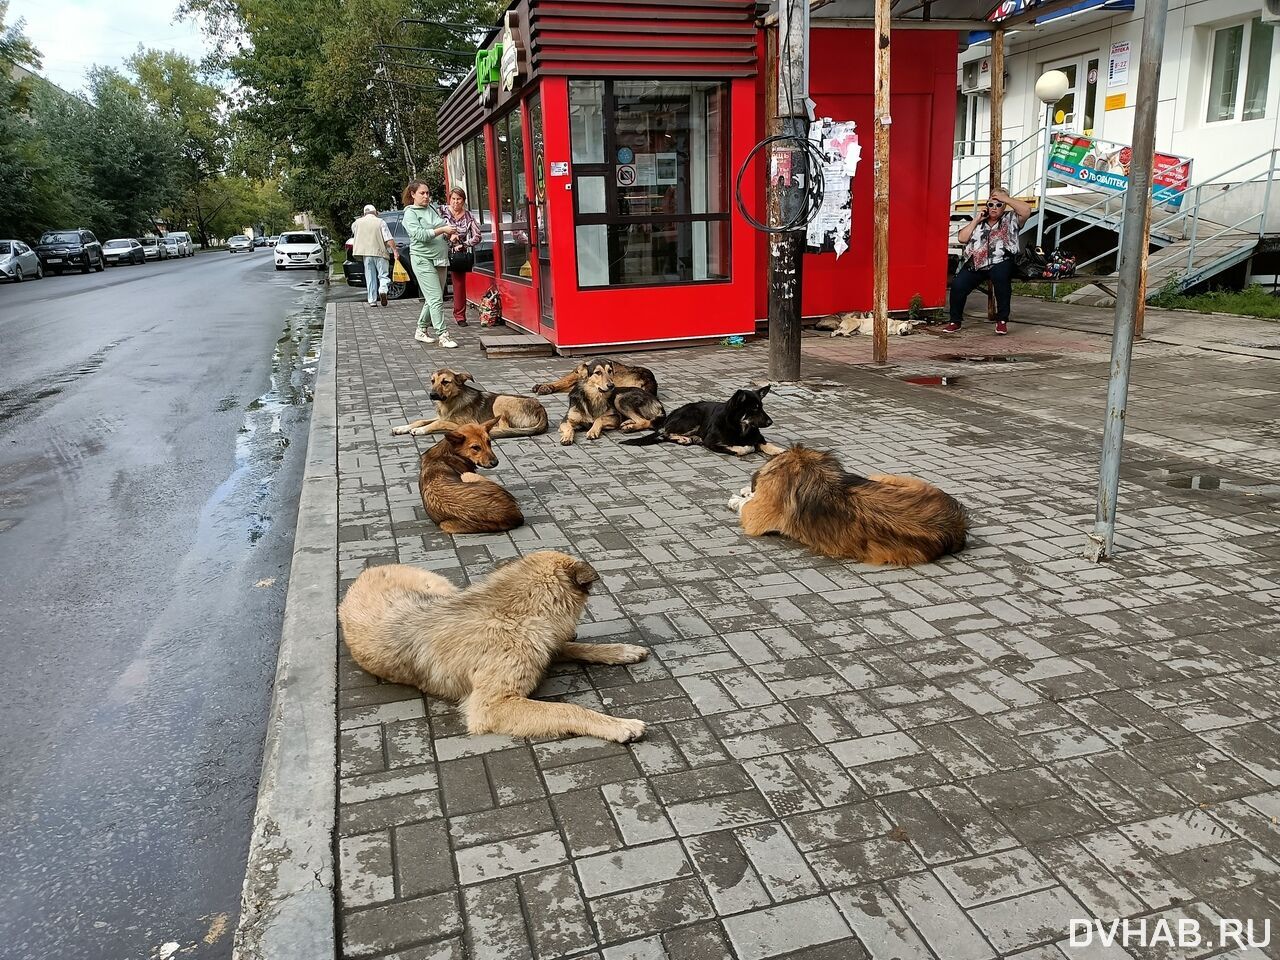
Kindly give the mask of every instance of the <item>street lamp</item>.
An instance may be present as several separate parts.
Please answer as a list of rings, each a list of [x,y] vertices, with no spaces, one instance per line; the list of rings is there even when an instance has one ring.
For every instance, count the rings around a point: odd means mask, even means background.
[[[1050,70],[1040,75],[1035,85],[1035,93],[1045,106],[1044,129],[1044,152],[1041,165],[1036,236],[1036,246],[1042,245],[1045,216],[1045,204],[1053,106],[1065,96],[1071,86],[1070,80],[1064,72],[1057,70]]]

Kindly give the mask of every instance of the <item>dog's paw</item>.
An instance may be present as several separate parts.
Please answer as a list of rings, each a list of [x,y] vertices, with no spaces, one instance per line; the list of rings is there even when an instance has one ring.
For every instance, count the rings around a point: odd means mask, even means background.
[[[410,434],[414,436],[420,436],[427,435],[430,431],[425,427],[421,427],[419,428],[414,428],[407,431]]]
[[[585,437],[589,440],[594,440],[599,439],[602,435],[603,431],[591,430],[586,433]]]
[[[754,491],[748,486],[743,488],[739,493],[730,498],[728,502],[728,506],[737,512],[741,512],[742,508],[751,500],[754,495]]]
[[[640,662],[648,657],[650,652],[648,648],[639,645],[631,644],[618,644],[618,656],[617,663],[622,664],[627,664]]]
[[[605,738],[612,741],[622,743],[632,742],[640,739],[644,736],[646,729],[646,724],[642,721],[634,719],[627,719],[617,718],[614,723],[613,728]]]
[[[392,435],[396,436],[408,434],[411,432],[411,428],[407,425],[401,425],[399,426],[393,427],[391,431]]]
[[[536,395],[547,395],[553,392],[550,384],[535,384],[532,388],[532,392]]]

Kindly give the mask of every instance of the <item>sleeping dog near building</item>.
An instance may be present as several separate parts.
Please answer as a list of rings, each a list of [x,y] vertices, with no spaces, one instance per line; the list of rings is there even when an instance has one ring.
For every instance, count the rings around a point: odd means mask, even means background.
[[[749,537],[776,533],[798,541],[819,554],[873,564],[908,566],[931,562],[965,547],[968,523],[964,508],[951,496],[927,482],[915,478],[887,475],[860,476],[845,471],[833,454],[796,446],[774,457],[754,474],[751,484],[728,502],[738,512],[743,530]]]
[[[656,377],[651,370],[645,367],[626,364],[619,360],[607,359],[602,361],[607,367],[610,378],[617,389],[634,388],[643,389],[657,398],[658,392]],[[554,381],[533,385],[533,393],[540,395],[570,392],[574,386],[587,378],[590,372],[590,366],[593,361],[583,360],[571,371]]]
[[[683,405],[671,413],[653,434],[622,442],[628,445],[649,445],[665,441],[685,445],[700,444],[716,451],[742,456],[759,451],[772,457],[785,449],[767,441],[759,431],[772,425],[774,421],[764,412],[763,401],[771,386],[767,385],[737,390],[727,402],[703,401]]]
[[[609,361],[595,360],[589,362],[587,376],[577,381],[570,390],[568,408],[559,430],[561,445],[572,445],[575,431],[587,428],[587,439],[598,439],[605,430],[621,429],[624,433],[650,429],[662,424],[665,414],[663,405],[651,392],[637,387],[617,388],[610,372],[612,365]]]

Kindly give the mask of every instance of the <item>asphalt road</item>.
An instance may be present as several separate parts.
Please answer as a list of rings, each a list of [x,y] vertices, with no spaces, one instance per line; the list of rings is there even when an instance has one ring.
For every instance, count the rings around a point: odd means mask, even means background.
[[[179,959],[229,957],[249,836],[287,582],[323,312],[324,289],[314,271],[275,272],[267,250],[235,255],[218,254],[0,286],[0,659],[0,954],[9,959],[146,960],[172,952]]]

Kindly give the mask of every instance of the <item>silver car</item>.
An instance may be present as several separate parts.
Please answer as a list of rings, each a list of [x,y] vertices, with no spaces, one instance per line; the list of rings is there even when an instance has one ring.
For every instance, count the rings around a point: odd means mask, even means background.
[[[0,279],[15,282],[30,278],[39,279],[43,278],[43,270],[39,259],[35,251],[23,242],[15,240],[0,240]]]

